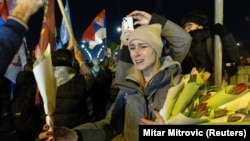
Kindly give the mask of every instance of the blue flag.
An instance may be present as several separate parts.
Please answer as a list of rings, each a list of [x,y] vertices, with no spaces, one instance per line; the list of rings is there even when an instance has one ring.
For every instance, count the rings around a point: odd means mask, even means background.
[[[57,44],[57,49],[61,48],[69,41],[70,37],[67,29],[66,24],[62,18],[62,21],[60,29],[60,38]],[[66,16],[69,22],[70,27],[72,27],[71,21],[70,12],[68,1],[69,0],[66,0],[65,10]]]

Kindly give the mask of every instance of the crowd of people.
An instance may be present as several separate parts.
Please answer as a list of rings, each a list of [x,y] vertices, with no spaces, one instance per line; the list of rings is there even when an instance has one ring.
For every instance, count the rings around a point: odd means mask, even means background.
[[[250,65],[250,57],[248,57],[240,56],[240,58],[239,65],[243,65],[242,66],[246,65]]]
[[[136,28],[133,30],[123,29],[121,33],[120,38],[122,45],[119,51],[117,64],[115,74],[115,84],[119,91],[111,107],[107,110],[107,100],[110,94],[110,88],[112,81],[112,74],[105,59],[101,62],[97,58],[92,60],[93,65],[88,65],[85,61],[81,51],[64,48],[52,52],[52,63],[57,86],[55,111],[53,115],[54,123],[54,129],[50,130],[44,119],[43,105],[36,82],[32,73],[32,69],[33,62],[27,63],[27,68],[17,76],[18,86],[14,92],[14,101],[18,95],[31,94],[30,102],[34,102],[34,106],[39,112],[38,119],[39,124],[34,124],[26,130],[19,130],[15,127],[16,123],[12,121],[10,113],[11,101],[9,96],[10,86],[7,86],[0,91],[1,112],[0,127],[0,140],[27,141],[40,140],[94,141],[119,140],[134,141],[139,140],[139,124],[164,124],[164,120],[159,113],[158,110],[162,108],[169,88],[171,79],[182,74],[190,73],[191,69],[195,67],[199,70],[205,70],[213,73],[214,60],[212,38],[211,32],[206,24],[208,19],[206,15],[199,11],[193,11],[184,16],[182,22],[181,26],[166,18],[155,13],[151,14],[145,11],[140,11],[136,10],[126,15],[133,17]],[[0,28],[0,50],[1,54],[0,71],[1,76],[0,84],[6,85],[8,80],[4,79],[4,74],[13,57],[17,52],[28,29],[27,24],[31,16],[37,12],[43,5],[42,0],[18,0],[16,6],[6,22]],[[223,64],[236,64],[240,61],[239,52],[233,35],[222,25],[218,23],[214,25],[212,33],[219,35],[222,41],[223,49]],[[222,66],[224,74],[237,73],[237,69],[230,73],[228,68],[234,66]],[[90,97],[92,108],[89,108],[88,101]]]

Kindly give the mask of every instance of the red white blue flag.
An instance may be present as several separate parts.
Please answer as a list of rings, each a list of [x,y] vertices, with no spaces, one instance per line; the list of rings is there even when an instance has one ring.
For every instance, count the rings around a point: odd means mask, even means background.
[[[88,42],[89,44],[89,48],[92,49],[97,45],[103,43],[103,39],[107,38],[106,37],[106,25],[105,10],[102,10],[94,19],[92,22],[85,31],[82,36],[82,40]]]

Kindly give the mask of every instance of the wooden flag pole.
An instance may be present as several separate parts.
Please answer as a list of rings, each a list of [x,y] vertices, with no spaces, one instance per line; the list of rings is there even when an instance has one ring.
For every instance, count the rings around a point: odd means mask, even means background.
[[[78,46],[72,31],[71,27],[70,27],[68,19],[64,10],[64,8],[63,4],[61,0],[57,0],[61,13],[63,17],[63,19],[66,25],[66,27],[70,37],[73,41],[74,46],[74,50],[77,51],[78,49],[78,47],[76,46]]]

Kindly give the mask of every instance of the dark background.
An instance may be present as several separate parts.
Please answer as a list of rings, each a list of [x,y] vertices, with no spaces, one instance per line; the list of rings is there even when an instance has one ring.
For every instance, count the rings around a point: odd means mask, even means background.
[[[87,0],[69,0],[70,9],[73,32],[77,41],[81,41],[81,36],[85,30],[96,16],[102,9],[106,9],[107,38],[109,40],[115,42],[119,44],[119,38],[120,34],[117,30],[121,23],[121,19],[129,13],[134,10],[143,10],[151,13],[154,12],[163,15],[167,18],[175,22],[180,25],[181,21],[183,15],[192,10],[198,9],[204,12],[208,15],[209,19],[209,25],[213,26],[214,22],[214,0]],[[248,44],[250,44],[250,0],[239,0],[241,1],[224,0],[224,19],[223,23],[233,34],[238,42],[241,42],[246,48],[250,48]],[[41,27],[43,14],[43,8],[39,12],[32,17],[29,23],[30,29],[27,35],[27,43],[31,51],[38,42],[40,34]],[[55,0],[56,8],[56,26],[59,33],[59,31],[62,18],[59,8]],[[63,0],[63,4],[65,1]]]

